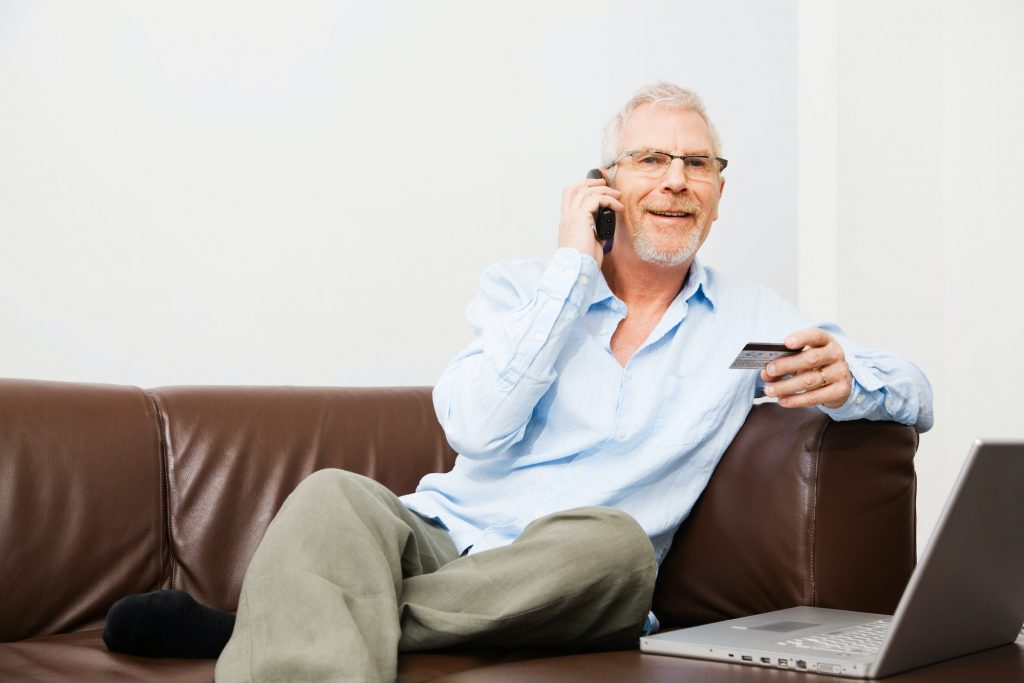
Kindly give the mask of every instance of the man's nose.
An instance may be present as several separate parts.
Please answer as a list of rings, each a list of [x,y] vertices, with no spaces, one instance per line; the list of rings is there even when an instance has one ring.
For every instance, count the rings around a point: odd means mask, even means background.
[[[685,173],[685,167],[683,159],[672,159],[671,163],[662,179],[662,184],[664,188],[676,192],[681,192],[687,188],[687,179]]]

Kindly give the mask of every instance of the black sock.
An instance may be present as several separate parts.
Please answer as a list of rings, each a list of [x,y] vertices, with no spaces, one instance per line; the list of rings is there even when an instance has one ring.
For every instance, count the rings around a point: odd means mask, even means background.
[[[178,590],[162,590],[148,593],[128,596],[115,603],[109,610],[103,639],[108,649],[113,652],[150,657],[204,658],[217,658],[231,637],[236,615],[201,605],[185,592]]]

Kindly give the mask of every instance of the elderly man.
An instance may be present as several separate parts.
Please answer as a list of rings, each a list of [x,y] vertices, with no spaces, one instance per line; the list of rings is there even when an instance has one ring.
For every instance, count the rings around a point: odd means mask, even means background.
[[[459,456],[451,472],[425,476],[415,493],[399,498],[371,479],[332,469],[313,474],[290,495],[258,548],[244,580],[236,622],[169,591],[132,597],[112,609],[108,641],[112,649],[170,655],[166,642],[191,652],[216,653],[231,635],[216,668],[218,680],[393,680],[398,652],[463,644],[553,646],[582,649],[628,647],[658,623],[649,610],[657,566],[761,390],[786,407],[817,406],[835,419],[893,420],[927,429],[932,423],[930,386],[919,369],[895,355],[858,348],[831,324],[815,324],[769,289],[727,277],[702,264],[696,256],[715,220],[725,184],[719,139],[697,95],[665,83],[640,90],[608,124],[604,142],[603,177],[575,183],[563,192],[558,249],[549,261],[507,261],[489,267],[468,313],[474,339],[447,367],[433,392],[437,415]],[[731,360],[747,341],[781,341],[798,353],[775,360],[762,371],[728,369]],[[619,224],[609,245],[595,237],[595,211],[613,209]]]

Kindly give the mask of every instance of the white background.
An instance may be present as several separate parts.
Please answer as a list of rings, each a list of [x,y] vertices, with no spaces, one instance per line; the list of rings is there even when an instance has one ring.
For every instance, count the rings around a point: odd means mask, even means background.
[[[770,282],[791,298],[796,298],[796,4],[640,2],[347,2],[253,3],[0,1],[0,284],[4,345],[0,375],[153,385],[171,384],[430,385],[471,334],[463,315],[484,266],[503,257],[549,257],[556,247],[561,191],[599,163],[602,126],[637,87],[665,78],[700,91],[723,133],[726,154],[733,157],[721,218],[707,250],[712,261]]]
[[[0,376],[138,384],[422,385],[434,383],[444,364],[469,339],[463,313],[485,264],[506,257],[546,257],[554,250],[561,190],[598,162],[601,126],[638,86],[664,78],[700,91],[721,132],[730,165],[721,216],[702,255],[718,267],[766,281],[813,315],[838,320],[857,341],[902,352],[924,367],[936,390],[937,427],[923,437],[918,462],[921,542],[930,530],[972,437],[986,435],[1024,437],[1018,416],[1022,218],[1022,4],[1013,0],[974,2],[883,1],[579,2],[288,3],[0,0]]]
[[[923,435],[917,458],[919,551],[927,540],[973,438],[1024,438],[1024,418],[1021,414],[1024,266],[1024,126],[1024,4],[1017,0],[954,1],[890,0],[808,0],[800,2],[800,304],[808,313],[837,318],[852,337],[865,344],[892,349],[913,359],[926,371],[935,391],[936,428]],[[811,164],[807,158],[824,158],[825,164]]]

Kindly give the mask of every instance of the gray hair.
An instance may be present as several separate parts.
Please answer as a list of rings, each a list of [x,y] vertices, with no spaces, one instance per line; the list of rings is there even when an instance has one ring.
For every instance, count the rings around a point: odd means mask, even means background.
[[[606,167],[613,162],[618,155],[622,132],[627,118],[637,108],[644,105],[690,110],[698,114],[707,124],[713,137],[713,156],[721,156],[721,142],[717,131],[707,114],[702,101],[696,93],[673,84],[664,81],[639,89],[633,96],[605,126],[602,141],[602,166]]]

